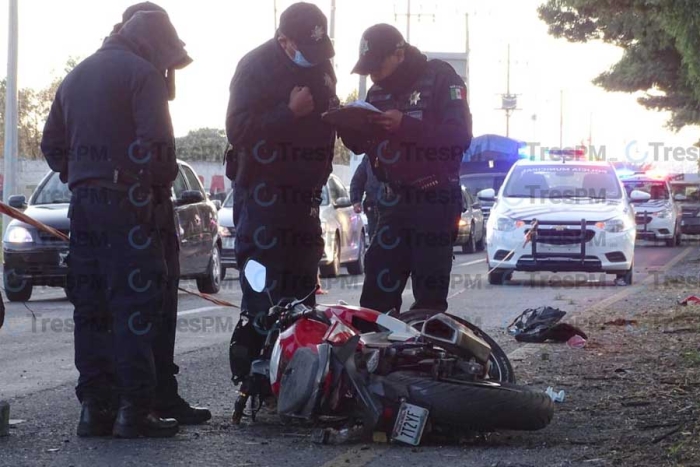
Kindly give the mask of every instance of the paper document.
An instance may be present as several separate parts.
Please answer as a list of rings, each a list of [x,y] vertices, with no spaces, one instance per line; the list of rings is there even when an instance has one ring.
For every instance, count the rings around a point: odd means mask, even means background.
[[[383,112],[367,102],[359,100],[346,105],[338,109],[323,114],[323,120],[328,123],[336,127],[343,129],[349,129],[365,133],[375,133],[378,127],[370,122],[370,117],[374,115],[382,114]]]

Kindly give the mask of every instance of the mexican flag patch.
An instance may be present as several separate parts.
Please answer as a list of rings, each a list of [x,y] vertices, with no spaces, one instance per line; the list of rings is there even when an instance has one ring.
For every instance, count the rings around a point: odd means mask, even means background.
[[[454,86],[450,86],[450,90],[451,100],[466,100],[466,88],[456,85],[452,85]]]

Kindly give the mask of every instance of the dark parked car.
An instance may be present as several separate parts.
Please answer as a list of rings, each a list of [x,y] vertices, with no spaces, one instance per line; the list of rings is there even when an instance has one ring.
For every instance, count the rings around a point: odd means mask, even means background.
[[[180,249],[181,279],[196,279],[199,292],[213,294],[220,290],[222,276],[221,257],[222,242],[219,235],[218,212],[219,204],[210,200],[196,174],[188,164],[178,161],[180,169],[172,190]],[[4,261],[4,285],[8,300],[13,301],[26,301],[31,298],[33,286],[65,287],[67,272],[65,261],[69,247],[68,243],[14,219],[8,227],[3,243]],[[70,223],[67,216],[71,193],[66,184],[61,182],[57,173],[51,172],[46,175],[30,198],[28,205],[24,196],[13,196],[10,201],[12,207],[24,210],[27,215],[68,235]]]
[[[224,201],[222,209],[219,212],[219,232],[222,239],[222,262],[223,274],[225,277],[226,269],[230,268],[237,269],[238,267],[235,252],[235,244],[236,230],[233,221],[233,191],[231,191]]]
[[[465,208],[458,223],[458,235],[454,245],[461,246],[464,253],[472,253],[478,250],[481,251],[485,248],[486,230],[486,225],[482,208],[479,201],[474,199],[469,190],[463,186],[462,189],[462,195]]]

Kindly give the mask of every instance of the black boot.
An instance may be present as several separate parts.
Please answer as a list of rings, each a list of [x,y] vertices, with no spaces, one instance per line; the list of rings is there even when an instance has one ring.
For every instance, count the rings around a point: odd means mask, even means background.
[[[208,409],[199,407],[192,406],[179,396],[178,396],[170,402],[162,403],[157,403],[154,411],[159,417],[176,419],[180,425],[196,425],[204,423],[211,419],[212,415]]]
[[[77,429],[77,435],[80,437],[93,437],[108,436],[111,434],[113,425],[115,420],[115,413],[108,410],[96,401],[88,400],[82,402],[82,408],[79,423]]]
[[[173,419],[161,419],[149,410],[142,407],[127,400],[121,400],[116,420],[113,427],[113,436],[117,438],[137,438],[141,436],[149,438],[162,438],[175,436],[179,430],[178,422]]]

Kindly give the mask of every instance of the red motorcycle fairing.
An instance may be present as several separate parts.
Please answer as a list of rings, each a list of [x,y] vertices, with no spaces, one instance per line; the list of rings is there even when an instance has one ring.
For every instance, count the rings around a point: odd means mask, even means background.
[[[275,396],[279,396],[281,375],[284,371],[286,366],[291,360],[295,352],[301,348],[308,348],[317,354],[317,346],[322,343],[324,337],[327,332],[329,327],[325,324],[318,321],[305,318],[301,318],[295,323],[283,332],[279,336],[273,350],[270,375],[272,386],[272,390]]]

